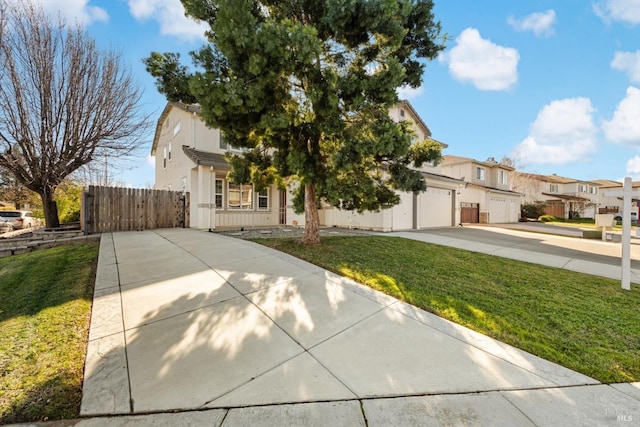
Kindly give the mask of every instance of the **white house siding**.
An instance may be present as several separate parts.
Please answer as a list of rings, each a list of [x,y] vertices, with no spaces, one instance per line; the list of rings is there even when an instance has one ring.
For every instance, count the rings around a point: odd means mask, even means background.
[[[454,209],[453,209],[455,194],[454,190],[441,188],[429,187],[425,193],[422,193],[417,196],[418,204],[418,219],[417,228],[427,228],[451,226],[454,225]]]
[[[325,220],[321,220],[321,224],[327,227],[334,227],[353,228],[383,231],[390,231],[389,225],[385,223],[388,215],[388,211],[374,212],[365,212],[361,214],[351,211],[346,211],[331,207],[321,209]]]

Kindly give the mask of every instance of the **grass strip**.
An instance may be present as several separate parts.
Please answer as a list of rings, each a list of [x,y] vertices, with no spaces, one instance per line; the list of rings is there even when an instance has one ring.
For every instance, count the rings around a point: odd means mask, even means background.
[[[67,245],[0,259],[0,424],[52,420],[78,417],[81,398],[84,362],[90,318],[92,296],[98,252],[98,242]]]
[[[448,247],[394,237],[374,236],[324,237],[321,244],[305,246],[294,239],[261,239],[256,241],[357,281],[401,300],[536,355],[606,383],[640,381],[640,289],[635,284],[630,292],[621,290],[619,281]]]

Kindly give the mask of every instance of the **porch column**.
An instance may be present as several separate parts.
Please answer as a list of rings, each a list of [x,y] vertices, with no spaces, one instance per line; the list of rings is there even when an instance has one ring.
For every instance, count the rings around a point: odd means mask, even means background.
[[[215,185],[216,177],[216,173],[212,166],[210,169],[210,193],[209,191],[210,202],[209,207],[210,205],[209,213],[210,211],[210,225],[209,230],[212,230],[216,228],[216,216],[215,193],[216,189]]]

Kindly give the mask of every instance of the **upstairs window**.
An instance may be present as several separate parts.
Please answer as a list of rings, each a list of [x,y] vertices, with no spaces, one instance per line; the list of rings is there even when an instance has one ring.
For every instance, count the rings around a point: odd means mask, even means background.
[[[578,187],[578,192],[581,193],[586,193],[587,191],[587,186],[582,184],[579,184]]]
[[[597,195],[597,188],[592,186],[593,187],[589,187],[589,194],[595,195],[596,193]]]
[[[484,181],[485,179],[485,169],[481,167],[477,167],[476,172],[476,178],[479,180]]]
[[[499,183],[505,185],[509,184],[508,183],[508,174],[506,171],[500,170],[499,171]]]
[[[168,160],[170,161],[172,158],[172,144],[173,143],[169,142],[168,147]]]
[[[181,123],[179,120],[174,127],[173,130],[173,136],[175,136],[180,132],[181,128]]]
[[[238,147],[236,147],[232,145],[227,143],[223,133],[220,130],[220,149],[225,150],[242,152],[246,151],[245,149]]]
[[[553,193],[558,193],[558,185],[556,184],[550,184],[549,189],[550,187],[550,192]]]
[[[163,149],[163,168],[166,169],[167,165],[167,149],[166,145]]]

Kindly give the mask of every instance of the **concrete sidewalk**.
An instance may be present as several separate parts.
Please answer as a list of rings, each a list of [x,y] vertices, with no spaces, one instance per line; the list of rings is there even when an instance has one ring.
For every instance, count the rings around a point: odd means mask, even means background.
[[[86,366],[81,415],[87,418],[58,425],[101,426],[159,425],[264,426],[512,425],[516,426],[577,425],[637,425],[640,421],[640,384],[603,385],[588,377],[549,362],[445,320],[280,252],[246,241],[193,230],[173,229],[106,234],[102,236]]]
[[[497,256],[614,279],[621,280],[621,244],[615,242],[536,233],[506,228],[482,226],[466,226],[462,228],[449,228],[402,232],[378,233],[387,236],[395,236]],[[630,251],[631,261],[631,281],[636,284],[640,283],[640,240],[633,237]]]

